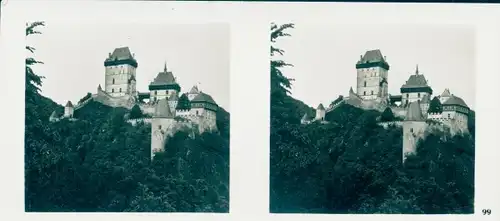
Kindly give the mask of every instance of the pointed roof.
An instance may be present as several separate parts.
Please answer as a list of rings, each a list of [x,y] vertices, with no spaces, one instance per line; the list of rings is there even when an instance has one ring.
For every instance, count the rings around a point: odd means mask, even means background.
[[[160,99],[157,103],[155,109],[154,117],[157,118],[172,118],[174,117],[172,113],[168,104],[168,99],[166,98],[164,99]]]
[[[422,114],[422,111],[420,107],[420,102],[416,101],[417,102],[411,102],[408,106],[406,114],[405,121],[423,121],[425,120]]]
[[[201,91],[198,95],[191,100],[191,103],[207,103],[216,104],[216,103],[213,98],[209,95],[202,92]]]
[[[410,77],[409,78],[401,88],[413,88],[428,87],[428,85],[427,80],[426,80],[424,75],[420,74],[418,68],[418,64],[414,75],[410,75]]]
[[[451,95],[450,98],[445,101],[442,105],[447,106],[460,106],[468,108],[468,107],[464,100],[461,98],[457,96],[453,95]]]
[[[66,107],[74,107],[71,101],[68,101],[65,106]]]
[[[351,85],[349,92],[350,93],[354,93],[352,86]]]
[[[357,64],[368,63],[381,62],[385,62],[385,61],[384,57],[379,49],[374,49],[376,50],[370,50],[365,52],[364,56],[361,56],[361,57]]]
[[[317,110],[325,110],[324,105],[323,107],[322,103],[320,103],[317,108]]]
[[[165,62],[164,72],[159,72],[158,74],[153,81],[153,82],[150,83],[150,85],[168,85],[177,84],[176,81],[175,77],[173,76],[172,72],[167,71],[166,64]]]
[[[197,85],[194,85],[189,92],[191,94],[195,94],[199,93],[199,91]]]
[[[119,48],[115,48],[114,50],[106,60],[119,60],[134,59],[130,51],[129,47],[121,47]]]
[[[451,94],[448,88],[446,88],[441,95],[441,97],[450,97],[451,95]]]
[[[100,84],[98,86],[98,90],[102,90],[102,88]]]

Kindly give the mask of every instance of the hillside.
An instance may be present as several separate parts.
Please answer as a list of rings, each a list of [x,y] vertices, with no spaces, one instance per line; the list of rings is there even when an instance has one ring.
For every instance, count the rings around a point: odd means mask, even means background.
[[[285,51],[274,46],[277,39],[292,36],[285,30],[294,28],[294,24],[285,24],[279,25],[272,23],[271,28],[271,65],[270,156],[270,212],[275,213],[326,213],[347,214],[351,213],[432,214],[469,214],[474,212],[474,176],[475,136],[473,131],[475,114],[470,118],[469,127],[471,134],[453,136],[435,130],[424,140],[418,141],[416,155],[410,156],[402,164],[402,128],[391,126],[385,129],[377,124],[377,118],[383,114],[376,111],[366,111],[347,104],[342,104],[326,115],[325,120],[331,123],[325,124],[315,122],[303,125],[299,123],[304,111],[299,107],[301,102],[290,97],[293,79],[286,77],[285,70],[294,66],[273,55],[283,55]]]
[[[221,116],[217,123],[222,129],[221,133],[205,133],[192,137],[182,132],[177,133],[166,143],[166,152],[155,155],[153,162],[150,157],[151,129],[149,125],[140,124],[135,127],[125,122],[124,117],[128,110],[121,108],[113,108],[91,101],[85,106],[75,112],[76,122],[65,119],[54,123],[49,123],[49,117],[54,110],[62,111],[63,107],[54,103],[51,99],[40,95],[43,77],[36,74],[32,68],[36,64],[42,64],[32,58],[26,58],[25,133],[25,211],[30,212],[229,212],[229,113],[223,110],[217,114]],[[42,21],[28,24],[26,34],[34,33],[34,27],[43,26]]]

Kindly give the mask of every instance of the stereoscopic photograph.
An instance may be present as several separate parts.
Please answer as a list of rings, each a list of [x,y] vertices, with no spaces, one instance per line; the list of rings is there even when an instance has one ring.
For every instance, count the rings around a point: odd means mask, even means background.
[[[422,24],[392,25],[277,24],[272,22],[270,30],[271,49],[270,178],[270,213],[386,214],[474,214],[475,111],[475,31],[473,26],[461,25],[426,25]]]
[[[229,213],[229,128],[230,124],[229,85],[229,45],[230,29],[229,24],[218,23],[196,24],[167,24],[119,23],[113,22],[91,23],[30,21],[26,25],[27,46],[25,94],[25,212],[206,212]]]

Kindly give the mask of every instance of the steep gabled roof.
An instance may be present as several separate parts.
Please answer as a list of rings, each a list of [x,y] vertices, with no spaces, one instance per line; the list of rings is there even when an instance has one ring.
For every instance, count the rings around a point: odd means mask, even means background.
[[[416,68],[415,74],[411,75],[410,76],[409,78],[401,88],[417,88],[428,87],[428,83],[424,75],[420,74],[418,68],[418,64]]]
[[[376,50],[370,50],[365,52],[364,56],[361,56],[360,61],[359,59],[358,64],[367,63],[381,62],[385,62],[385,60],[380,50],[378,49],[374,49]]]
[[[168,99],[165,98],[158,101],[158,103],[156,104],[154,117],[157,118],[173,118],[174,116],[172,113],[168,104]]]
[[[167,71],[166,66],[163,72],[159,72],[158,74],[153,81],[153,82],[150,83],[150,85],[168,85],[177,84],[176,81],[175,77],[173,76],[172,72]]]
[[[112,60],[119,60],[134,59],[130,51],[129,47],[122,47],[114,49],[113,53],[106,59],[107,61]]]
[[[446,88],[441,95],[441,97],[450,97],[451,95],[451,94],[448,88]]]
[[[464,100],[461,98],[454,95],[451,95],[450,98],[445,101],[442,105],[447,106],[457,106],[468,107]]]
[[[203,103],[201,102],[206,103],[216,104],[216,103],[213,98],[209,95],[202,92],[201,91],[198,95],[191,100],[191,103],[198,103],[196,102]]]
[[[195,94],[199,93],[198,87],[195,85],[194,85],[189,92],[191,94]]]
[[[425,120],[422,114],[422,110],[421,110],[419,102],[418,101],[416,102],[411,102],[408,106],[406,114],[405,121],[423,121]]]
[[[65,106],[66,107],[74,107],[71,101],[68,101]]]
[[[176,93],[172,93],[169,97],[168,100],[171,101],[178,101],[178,97]]]

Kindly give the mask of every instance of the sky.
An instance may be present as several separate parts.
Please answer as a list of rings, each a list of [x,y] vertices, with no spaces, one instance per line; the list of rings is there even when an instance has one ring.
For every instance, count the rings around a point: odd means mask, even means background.
[[[321,103],[328,105],[340,95],[348,96],[350,86],[356,92],[356,71],[355,64],[367,50],[380,49],[390,66],[388,75],[389,91],[391,95],[401,94],[399,89],[415,71],[417,64],[419,68],[419,73],[424,75],[433,90],[433,95],[439,95],[448,87],[451,93],[462,98],[468,106],[474,109],[475,103],[475,34],[473,26],[459,25],[420,25],[416,24],[406,25],[320,25],[295,23],[295,29],[287,29],[292,36],[279,39],[276,46],[285,50],[285,56],[278,57],[295,66],[283,70],[287,77],[295,79],[291,90],[292,96],[315,108]]]
[[[137,91],[142,92],[148,92],[148,85],[164,67],[166,61],[168,71],[172,71],[181,87],[182,92],[188,92],[193,85],[197,84],[200,90],[212,96],[218,105],[229,111],[230,32],[229,25],[220,23],[202,24],[150,24],[128,23],[116,24],[103,22],[99,24],[93,23],[81,23],[75,24],[60,22],[48,22],[45,27],[39,28],[41,35],[32,35],[27,39],[28,45],[37,48],[33,57],[45,63],[34,67],[34,72],[45,77],[42,87],[42,94],[63,105],[70,99],[74,104],[88,92],[96,93],[99,83],[104,87],[105,72],[104,61],[115,48],[128,46],[138,62],[137,75]]]

